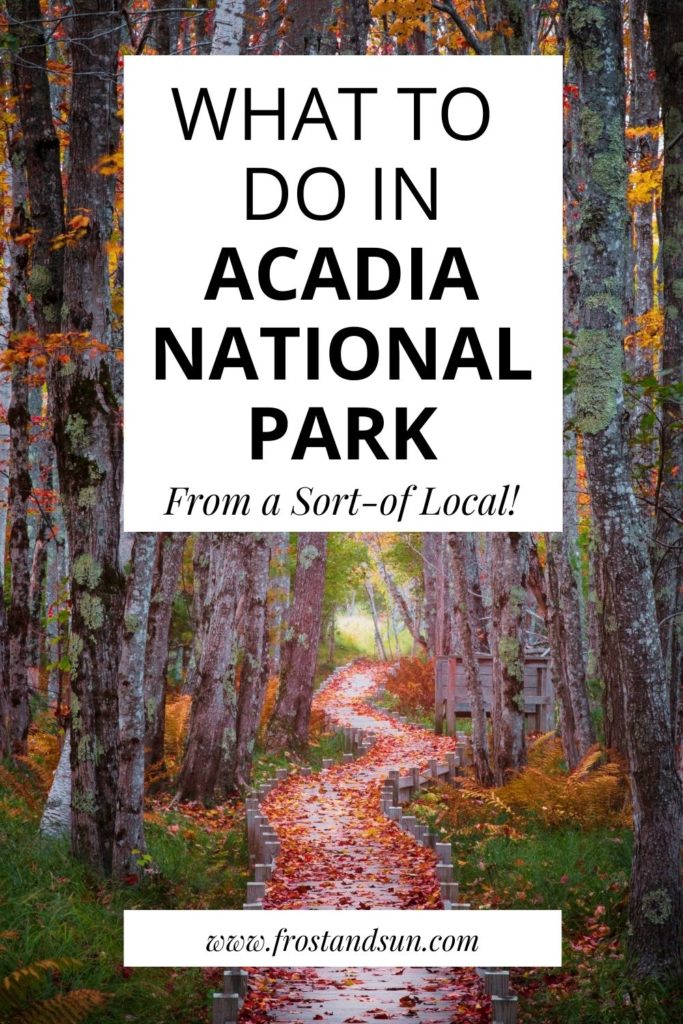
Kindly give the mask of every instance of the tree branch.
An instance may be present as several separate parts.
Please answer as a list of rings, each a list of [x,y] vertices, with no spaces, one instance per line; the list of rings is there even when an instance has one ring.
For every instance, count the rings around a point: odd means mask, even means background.
[[[451,0],[433,0],[432,6],[437,10],[448,15],[453,21],[465,39],[468,45],[477,55],[484,55],[484,47],[474,31],[463,16],[459,14]]]

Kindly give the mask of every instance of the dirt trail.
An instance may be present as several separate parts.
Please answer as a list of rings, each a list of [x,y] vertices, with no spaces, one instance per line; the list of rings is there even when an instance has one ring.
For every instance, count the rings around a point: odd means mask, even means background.
[[[262,808],[277,832],[282,848],[267,890],[263,908],[439,908],[441,904],[433,851],[422,847],[380,812],[379,789],[391,768],[426,767],[430,757],[444,760],[453,740],[436,736],[417,726],[403,725],[367,703],[381,676],[380,668],[350,669],[340,673],[316,697],[314,709],[326,712],[336,725],[373,731],[379,738],[369,753],[351,763],[336,765],[313,776],[294,775],[272,791]],[[490,1019],[490,1006],[474,971],[424,968],[327,968],[323,969],[273,969],[251,973],[250,992],[239,1020],[293,1024],[324,1021],[328,1024],[367,1024],[379,1020],[408,1020],[428,1024],[479,1024]]]

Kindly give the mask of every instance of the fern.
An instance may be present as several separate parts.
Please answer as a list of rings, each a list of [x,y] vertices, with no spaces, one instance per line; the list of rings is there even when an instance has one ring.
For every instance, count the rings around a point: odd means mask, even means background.
[[[0,982],[0,1013],[7,1014],[18,1009],[30,996],[33,988],[37,982],[43,981],[47,972],[58,972],[67,967],[74,967],[78,962],[71,958],[61,958],[36,961],[28,965],[16,969],[4,977]]]
[[[35,1002],[26,1010],[14,1018],[16,1024],[78,1024],[82,1021],[94,1010],[103,1005],[107,997],[96,990],[80,989]]]
[[[30,812],[39,813],[44,801],[43,793],[37,788],[32,779],[23,776],[17,771],[12,771],[0,764],[0,786],[22,802]]]
[[[460,778],[458,788],[441,787],[439,792],[443,802],[437,821],[461,832],[469,831],[473,833],[502,831],[513,837],[531,814],[551,828],[577,827],[591,829],[607,826],[624,827],[629,826],[631,813],[629,791],[625,766],[617,760],[610,760],[606,751],[596,745],[570,775],[564,767],[564,757],[561,742],[553,732],[537,738],[530,746],[528,766],[504,786],[491,789],[481,788],[472,777]]]

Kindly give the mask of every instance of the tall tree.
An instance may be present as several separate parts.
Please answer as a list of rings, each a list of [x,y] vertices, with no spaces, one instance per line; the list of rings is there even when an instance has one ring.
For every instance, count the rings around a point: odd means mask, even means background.
[[[293,599],[289,612],[283,648],[279,690],[276,705],[268,728],[268,744],[275,749],[303,749],[308,743],[310,715],[318,653],[321,635],[327,543],[327,535],[323,533],[300,532],[297,539],[297,557]]]
[[[194,554],[195,584],[202,587],[197,604],[199,613],[196,623],[196,662],[192,704],[186,749],[177,787],[177,799],[211,801],[220,791],[220,776],[223,759],[235,745],[237,702],[235,680],[238,607],[246,589],[247,567],[244,534],[202,533],[197,540]]]
[[[254,750],[268,679],[268,648],[266,604],[268,587],[270,552],[268,535],[261,533],[251,533],[244,536],[246,555],[246,590],[243,615],[244,629],[244,640],[237,708],[236,741],[232,750],[226,752],[225,763],[226,788],[229,792],[245,788],[250,783]]]
[[[124,632],[118,682],[119,708],[119,763],[113,869],[118,878],[123,878],[138,872],[136,854],[145,850],[143,818],[144,810],[144,751],[145,717],[144,686],[145,655],[156,543],[156,535],[142,532],[135,535],[124,613]]]
[[[661,366],[665,391],[660,446],[661,476],[657,498],[655,546],[655,581],[657,609],[665,668],[670,682],[670,701],[677,724],[679,746],[683,735],[681,688],[683,681],[683,480],[683,398],[680,387],[683,374],[683,0],[648,0],[647,10],[651,28],[651,40],[661,101],[664,130],[664,161],[662,203],[662,236],[661,241],[663,282],[664,332]]]
[[[269,674],[275,676],[280,672],[280,664],[283,624],[289,602],[290,584],[289,561],[289,533],[273,533],[271,537],[270,557],[271,575],[268,591],[267,613],[269,648],[268,646]]]
[[[160,763],[164,758],[165,718],[165,704],[169,639],[174,599],[188,535],[178,533],[158,534],[152,588],[152,596],[148,619],[144,680],[145,720],[145,759],[147,764]]]
[[[481,677],[475,639],[476,634],[471,619],[471,604],[469,596],[467,561],[468,538],[466,534],[456,533],[448,533],[448,541],[452,559],[455,602],[455,614],[462,662],[470,703],[472,726],[472,741],[473,759],[476,778],[483,785],[491,785],[493,778],[490,761],[487,731],[487,722]]]
[[[110,339],[110,309],[108,285],[108,244],[111,232],[114,178],[100,173],[101,161],[112,157],[118,149],[120,127],[116,87],[121,14],[120,0],[75,0],[70,25],[72,76],[67,214],[70,244],[64,248],[53,244],[60,235],[65,238],[60,153],[52,119],[40,4],[35,0],[8,0],[8,12],[18,39],[13,70],[26,155],[26,168],[32,220],[36,233],[31,256],[30,283],[37,329],[43,338],[62,329],[66,341],[92,339],[103,346],[90,358],[72,347],[69,373],[57,358],[49,366],[48,389],[71,564],[72,631],[70,649],[72,672],[72,845],[97,870],[111,871],[117,779],[118,723],[117,679],[121,642],[124,582],[118,563],[121,480],[121,431],[119,399],[112,384],[112,357],[105,351]]]
[[[7,417],[9,432],[9,465],[8,513],[10,528],[8,551],[9,558],[10,596],[7,618],[8,665],[9,675],[9,725],[11,750],[16,754],[27,754],[30,714],[27,640],[29,627],[30,560],[27,516],[32,487],[29,459],[30,432],[29,389],[29,369],[23,353],[24,337],[29,328],[30,260],[26,246],[15,241],[31,229],[31,211],[28,201],[24,146],[22,132],[14,132],[12,143],[12,199],[13,211],[9,231],[11,263],[8,292],[9,327],[9,352],[13,357],[11,375],[11,396]]]
[[[626,170],[622,7],[619,0],[587,6],[579,0],[568,0],[566,9],[570,55],[569,80],[579,88],[581,137],[574,144],[574,162],[583,185],[574,257],[580,324],[578,333],[577,424],[582,433],[591,504],[597,538],[596,560],[605,607],[602,649],[621,681],[634,813],[634,846],[630,900],[630,950],[636,970],[653,975],[680,967],[682,904],[680,855],[683,806],[680,781],[676,771],[670,693],[660,639],[648,542],[633,492],[624,435],[623,364],[623,288],[627,256]]]
[[[106,351],[91,358],[74,354],[69,374],[55,368],[50,376],[49,389],[62,500],[71,556],[72,836],[74,850],[100,870],[111,871],[118,774],[118,674],[121,648],[125,583],[118,562],[122,473],[122,445],[120,399],[113,384],[114,354]],[[119,40],[122,21],[120,0],[75,0],[71,36],[73,79],[70,120],[71,138],[67,201],[67,224],[80,224],[84,234],[65,249],[62,328],[66,333],[91,338],[107,347],[111,340],[111,305],[109,299],[108,243],[111,235],[114,192],[113,176],[100,173],[101,162],[112,158],[118,150],[120,128],[116,87]],[[86,216],[87,224],[74,218]]]
[[[521,533],[496,533],[491,535],[493,696],[494,768],[497,783],[501,784],[512,774],[522,767],[526,759],[524,723],[524,687],[525,638],[524,627],[529,551],[529,536]]]

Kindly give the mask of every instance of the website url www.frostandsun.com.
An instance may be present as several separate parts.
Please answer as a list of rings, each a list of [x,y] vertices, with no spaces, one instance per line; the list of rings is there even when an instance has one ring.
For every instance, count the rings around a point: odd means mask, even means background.
[[[282,927],[276,932],[270,946],[264,934],[250,934],[208,935],[206,943],[206,953],[269,953],[273,959],[290,952],[305,953],[405,953],[431,953],[478,952],[479,935],[433,935],[428,941],[416,934],[384,934],[376,927],[364,934],[340,934],[327,931],[312,935],[290,933],[287,928]]]

